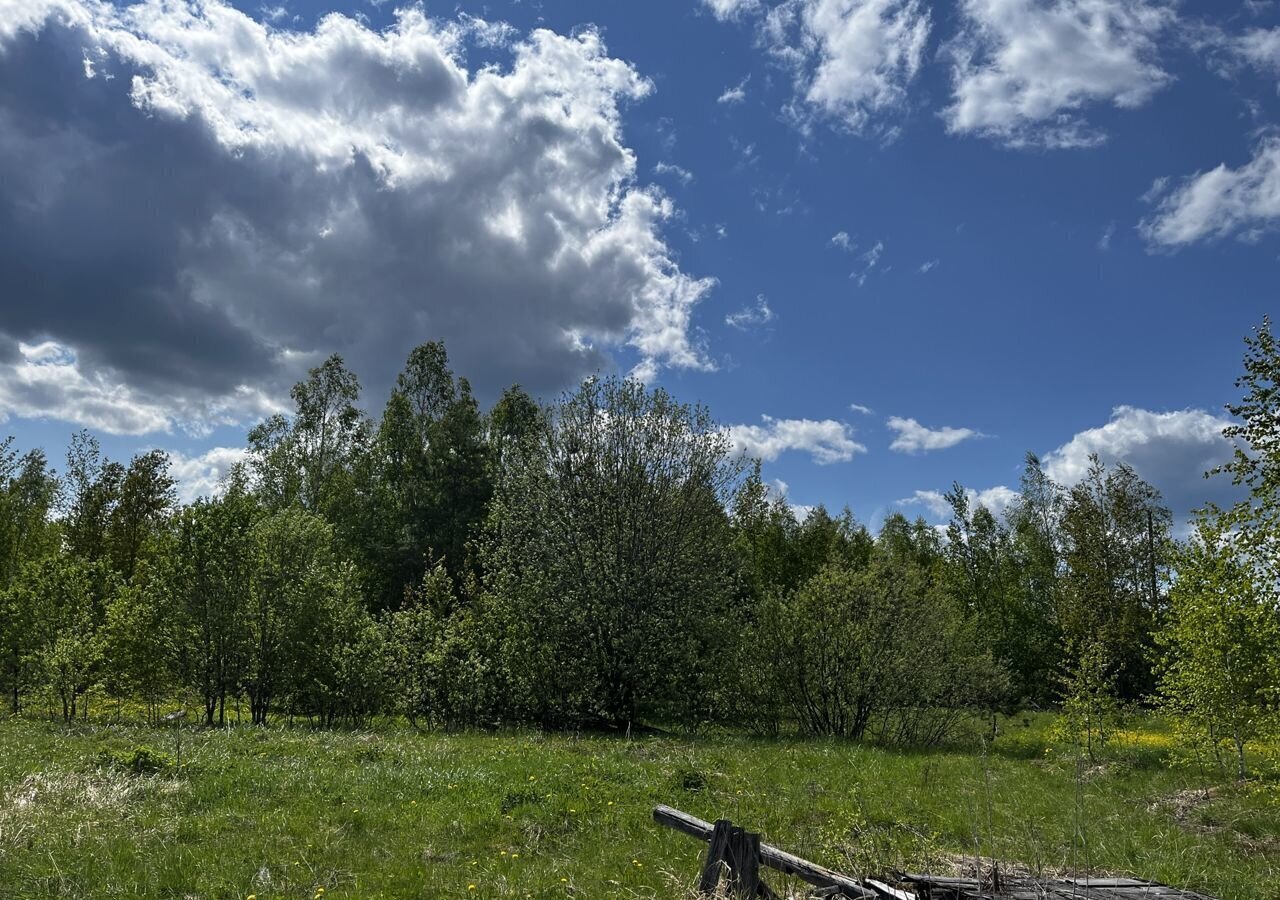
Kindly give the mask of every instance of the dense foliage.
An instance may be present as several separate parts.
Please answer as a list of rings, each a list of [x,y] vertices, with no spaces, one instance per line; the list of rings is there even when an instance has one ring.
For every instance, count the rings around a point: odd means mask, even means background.
[[[1027,704],[1063,706],[1062,727],[1092,753],[1122,706],[1158,698],[1215,748],[1229,741],[1243,773],[1245,744],[1275,726],[1280,640],[1273,567],[1280,528],[1280,416],[1275,407],[1280,358],[1266,323],[1249,345],[1236,459],[1226,469],[1253,493],[1237,509],[1205,511],[1196,538],[1179,547],[1158,492],[1128,466],[1095,460],[1076,485],[1058,486],[1029,454],[1017,500],[999,517],[956,484],[946,531],[892,513],[874,535],[850,515],[817,508],[800,517],[741,456],[708,412],[627,379],[595,378],[544,406],[515,386],[484,412],[438,343],[415,349],[376,422],[362,410],[357,377],[334,355],[293,389],[294,414],[274,416],[251,431],[246,456],[216,495],[182,505],[163,452],[140,453],[126,465],[106,460],[91,434],[75,435],[60,474],[38,450],[22,456],[0,444],[0,679],[10,710],[41,709],[68,719],[84,714],[90,697],[143,700],[152,718],[178,697],[198,701],[206,724],[299,717],[327,724],[394,712],[420,725],[628,728],[638,723],[727,724],[920,744],[943,742],[961,719]]]

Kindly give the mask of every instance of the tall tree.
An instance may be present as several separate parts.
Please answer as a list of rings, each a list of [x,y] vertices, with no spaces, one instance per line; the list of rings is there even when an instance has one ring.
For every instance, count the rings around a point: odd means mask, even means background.
[[[1058,693],[1057,675],[1062,663],[1062,644],[1059,614],[1065,567],[1062,551],[1061,516],[1063,503],[1062,488],[1046,475],[1039,457],[1028,452],[1020,485],[1020,493],[1007,513],[1015,576],[1016,604],[1025,632],[1025,654],[1013,664],[1015,689],[1032,702],[1049,702]]]
[[[950,591],[974,622],[984,647],[1011,677],[1011,700],[1046,699],[1053,666],[1052,658],[1045,655],[1049,648],[1051,606],[1038,602],[1034,570],[1026,569],[1018,529],[1022,516],[1016,511],[1010,518],[1012,529],[981,504],[972,509],[968,492],[957,483],[947,495],[952,511],[946,550]],[[1035,533],[1020,535],[1024,540]]]
[[[66,553],[51,556],[25,568],[14,590],[20,601],[33,609],[34,650],[33,657],[44,683],[60,702],[64,719],[70,721],[79,711],[86,712],[80,700],[95,684],[100,676],[103,659],[103,628],[106,610],[118,586],[115,576],[104,561],[86,561]]]
[[[1240,550],[1249,554],[1252,562],[1266,569],[1265,583],[1280,583],[1280,348],[1273,334],[1270,317],[1265,317],[1253,336],[1245,339],[1244,372],[1235,382],[1245,392],[1239,403],[1227,404],[1227,411],[1239,421],[1224,428],[1224,435],[1235,443],[1231,461],[1213,471],[1229,475],[1234,484],[1247,489],[1249,495],[1227,511],[1231,528],[1240,533]]]
[[[296,407],[293,418],[275,415],[253,429],[249,436],[251,466],[261,495],[270,508],[279,509],[296,503],[318,514],[335,515],[350,499],[352,467],[367,442],[368,423],[358,407],[360,382],[335,353],[292,388],[291,395]]]
[[[202,499],[184,509],[177,518],[172,551],[165,556],[165,585],[176,622],[175,667],[185,687],[202,699],[206,725],[225,724],[228,697],[234,698],[247,669],[249,650],[249,607],[254,561],[253,527],[259,516],[254,500],[243,492],[233,491],[216,500]]]
[[[403,602],[406,590],[419,582],[428,566],[442,559],[455,584],[460,585],[476,571],[468,566],[468,543],[485,517],[492,492],[492,453],[486,435],[486,425],[466,379],[454,379],[443,344],[433,342],[421,345],[411,353],[386,406],[367,466],[362,472],[362,533],[354,539],[370,576],[369,590],[377,606],[391,609]],[[510,430],[511,438],[528,427],[530,412],[521,394],[508,392],[498,406],[498,426]]]
[[[145,703],[148,724],[157,724],[161,701],[174,688],[178,653],[179,621],[171,602],[172,595],[161,577],[164,556],[173,551],[171,544],[156,554],[156,558],[140,564],[131,583],[126,584],[116,593],[107,606],[103,630],[104,682],[108,694],[120,700],[137,699]]]
[[[109,554],[108,530],[114,509],[119,500],[121,485],[126,469],[118,463],[107,460],[102,454],[99,442],[85,429],[73,435],[67,456],[67,466],[64,480],[63,509],[64,534],[68,550],[79,559],[94,561],[106,558]]]
[[[731,537],[725,509],[743,472],[722,429],[715,426],[705,409],[680,405],[661,390],[650,391],[637,381],[612,379],[591,379],[552,407],[535,437],[502,466],[487,550],[487,590],[504,611],[505,653],[525,712],[545,722],[601,721],[618,724],[634,720],[642,709],[682,707],[688,710],[733,595]]]
[[[117,501],[109,516],[107,539],[114,568],[127,582],[132,580],[141,554],[148,541],[165,522],[177,503],[176,482],[170,473],[170,459],[164,451],[154,450],[134,456],[122,477]]]
[[[1069,491],[1061,522],[1066,573],[1059,614],[1069,645],[1077,655],[1093,645],[1099,646],[1114,674],[1116,688],[1122,700],[1137,701],[1148,695],[1154,686],[1150,662],[1153,649],[1151,639],[1164,603],[1163,586],[1166,582],[1171,541],[1171,515],[1161,502],[1159,492],[1122,462],[1108,469],[1094,454],[1085,477]]]
[[[254,561],[246,622],[250,642],[243,684],[249,698],[253,724],[265,724],[275,704],[282,699],[295,701],[310,690],[316,671],[311,663],[326,636],[326,602],[335,587],[335,566],[332,528],[322,519],[297,507],[278,511],[256,523],[253,530]]]
[[[15,589],[24,570],[57,552],[59,541],[58,528],[51,518],[59,486],[41,451],[32,451],[20,457],[12,449],[12,437],[0,443],[0,681],[13,713],[20,711],[22,694],[31,683],[38,611],[34,607],[32,598]]]

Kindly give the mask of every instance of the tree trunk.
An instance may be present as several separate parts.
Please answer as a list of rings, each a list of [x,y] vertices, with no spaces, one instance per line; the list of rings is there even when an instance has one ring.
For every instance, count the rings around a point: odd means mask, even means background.
[[[1243,780],[1247,778],[1248,774],[1245,751],[1245,743],[1238,734],[1233,736],[1233,741],[1236,749],[1237,761],[1237,775],[1238,779]]]

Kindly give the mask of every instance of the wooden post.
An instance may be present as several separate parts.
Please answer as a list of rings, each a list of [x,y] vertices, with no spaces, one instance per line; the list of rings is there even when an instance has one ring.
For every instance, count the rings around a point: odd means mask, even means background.
[[[716,820],[709,840],[709,844],[706,857],[699,881],[698,891],[703,894],[713,893],[720,880],[722,867],[726,860],[726,852],[732,825],[730,821],[726,819]]]
[[[731,831],[726,855],[730,871],[730,885],[734,896],[750,900],[756,898],[760,890],[759,864],[760,836],[755,833],[748,833],[743,828],[734,827]]]
[[[717,820],[712,829],[707,854],[699,880],[698,891],[703,894],[713,894],[722,878],[726,875],[731,896],[740,900],[754,900],[758,897],[774,897],[773,893],[760,879],[760,836],[733,825],[730,820]]]

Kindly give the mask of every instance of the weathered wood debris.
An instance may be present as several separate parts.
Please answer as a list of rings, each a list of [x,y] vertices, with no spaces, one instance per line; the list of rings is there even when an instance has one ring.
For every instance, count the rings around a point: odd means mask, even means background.
[[[761,878],[761,867],[799,878],[813,887],[809,897],[852,900],[1214,900],[1201,894],[1129,877],[1089,877],[1049,879],[1002,875],[996,872],[982,879],[896,872],[888,873],[883,879],[855,877],[826,868],[762,842],[759,834],[748,832],[724,818],[712,824],[668,806],[660,805],[653,810],[654,822],[709,843],[697,888],[702,894],[711,894],[723,885],[734,899],[779,897]]]

